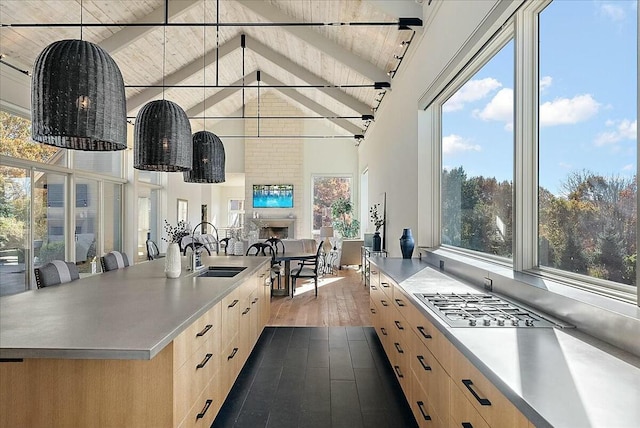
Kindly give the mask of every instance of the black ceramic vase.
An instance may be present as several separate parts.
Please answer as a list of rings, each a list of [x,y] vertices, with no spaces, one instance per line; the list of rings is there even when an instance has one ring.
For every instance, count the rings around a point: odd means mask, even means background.
[[[381,251],[381,237],[379,232],[377,231],[376,231],[373,236],[373,244],[372,251]]]
[[[401,237],[400,238],[400,247],[403,259],[411,259],[414,248],[414,241],[411,230],[410,228],[405,228]]]

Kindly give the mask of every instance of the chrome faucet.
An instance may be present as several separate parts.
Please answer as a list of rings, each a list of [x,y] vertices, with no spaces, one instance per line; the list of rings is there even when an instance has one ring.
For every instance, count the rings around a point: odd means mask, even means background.
[[[219,254],[219,236],[217,228],[211,222],[203,221],[196,225],[193,230],[191,237],[192,240],[191,243],[193,251],[191,255],[191,270],[195,271],[203,267],[201,257],[201,253],[203,244],[200,248],[196,247],[195,234],[197,228],[204,224],[210,225],[213,229],[215,233],[215,248],[216,254]]]

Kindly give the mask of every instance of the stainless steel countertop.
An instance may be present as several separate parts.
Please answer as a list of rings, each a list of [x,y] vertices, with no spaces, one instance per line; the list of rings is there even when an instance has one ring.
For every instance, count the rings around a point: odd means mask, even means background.
[[[399,283],[423,314],[526,416],[538,427],[634,427],[639,427],[640,415],[640,358],[580,332],[579,326],[575,329],[537,328],[450,328],[434,313],[416,299],[412,293],[425,293],[479,290],[435,269],[424,262],[380,257],[372,260],[379,269]]]
[[[193,272],[183,269],[188,263],[184,257],[181,277],[174,279],[165,278],[163,259],[148,262],[88,277],[69,283],[26,292],[0,298],[0,358],[134,359],[151,359],[187,327],[269,261],[269,257],[204,256],[203,265],[246,266],[244,271],[232,278],[198,278]]]

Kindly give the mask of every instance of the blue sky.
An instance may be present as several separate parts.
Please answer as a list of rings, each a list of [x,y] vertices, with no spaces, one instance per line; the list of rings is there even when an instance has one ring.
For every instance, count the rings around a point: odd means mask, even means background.
[[[561,193],[560,185],[570,172],[586,169],[607,176],[633,177],[637,169],[637,0],[596,1],[586,0],[555,0],[542,12],[540,20],[540,184],[555,194]],[[481,175],[511,181],[513,168],[513,78],[514,45],[511,41],[443,106],[443,167],[448,168],[462,165],[469,176]]]

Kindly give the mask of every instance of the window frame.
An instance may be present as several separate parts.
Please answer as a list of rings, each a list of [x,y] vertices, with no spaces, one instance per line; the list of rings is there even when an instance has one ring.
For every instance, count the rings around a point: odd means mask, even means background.
[[[310,193],[310,228],[312,236],[320,236],[320,229],[314,229],[314,201],[315,179],[318,178],[325,178],[329,177],[349,179],[350,187],[350,199],[352,206],[354,206],[353,214],[357,214],[360,212],[356,205],[356,198],[353,173],[333,173],[321,174],[317,173],[311,175],[310,186],[311,186]],[[360,222],[360,235],[362,235],[362,222]],[[333,218],[332,223],[333,225]]]

